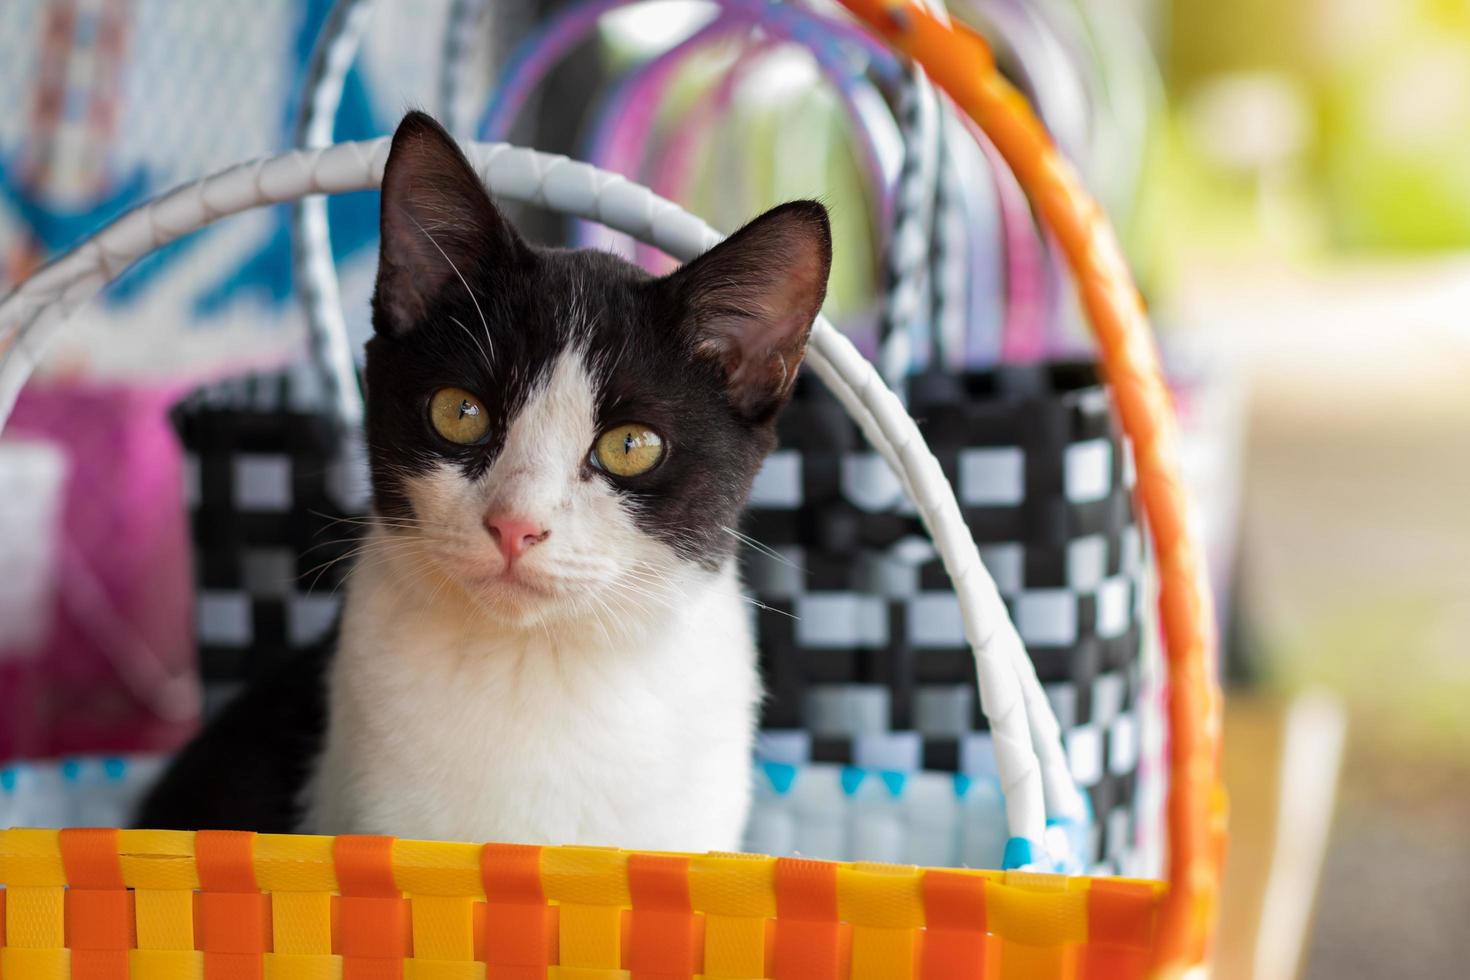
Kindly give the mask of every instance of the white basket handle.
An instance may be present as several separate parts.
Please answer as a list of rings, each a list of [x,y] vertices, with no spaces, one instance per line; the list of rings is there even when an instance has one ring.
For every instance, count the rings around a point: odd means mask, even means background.
[[[1006,854],[1007,867],[1074,862],[1053,838],[1053,853],[1046,848],[1049,821],[1079,827],[1087,822],[1086,803],[1066,769],[1057,723],[993,580],[985,570],[952,489],[911,417],[850,341],[819,316],[811,335],[808,360],[903,482],[929,532],[957,594],[966,638],[974,654],[982,709],[989,719],[1011,839]],[[295,151],[234,167],[179,188],[119,218],[33,275],[0,304],[0,428],[11,411],[20,390],[70,315],[141,256],[221,218],[253,207],[296,200],[306,195],[352,192],[380,185],[391,140],[382,138],[309,151]],[[687,261],[718,243],[723,237],[698,218],[624,178],[565,158],[501,144],[468,144],[465,152],[488,188],[500,197],[603,223]]]
[[[305,313],[312,360],[321,375],[330,412],[350,434],[360,427],[363,416],[363,401],[332,253],[326,197],[312,194],[298,199],[292,211],[293,268]],[[301,149],[320,149],[333,143],[334,125],[348,74],[356,57],[372,8],[372,0],[338,0],[328,13],[311,54],[305,78],[294,143]]]
[[[343,423],[349,437],[361,426],[363,401],[331,247],[328,207],[324,196],[312,195],[297,200],[291,218],[293,268],[306,319],[311,360],[320,373],[330,414]],[[335,119],[340,108],[346,80],[363,42],[375,0],[337,0],[326,16],[312,50],[303,83],[294,142],[296,149],[320,149],[333,144]],[[465,116],[463,85],[469,54],[468,35],[474,31],[487,0],[453,0],[446,20],[438,92],[446,116]]]

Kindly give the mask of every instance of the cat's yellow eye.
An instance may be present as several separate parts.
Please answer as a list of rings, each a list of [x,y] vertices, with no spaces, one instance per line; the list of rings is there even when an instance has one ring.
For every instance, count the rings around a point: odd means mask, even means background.
[[[649,472],[660,462],[664,453],[664,444],[659,434],[647,426],[635,422],[612,427],[599,436],[594,446],[593,457],[595,465],[614,476],[631,477]]]
[[[435,392],[430,401],[429,412],[431,423],[438,434],[451,442],[462,445],[469,445],[480,441],[489,430],[490,422],[487,411],[481,401],[468,391],[455,387],[444,387]]]

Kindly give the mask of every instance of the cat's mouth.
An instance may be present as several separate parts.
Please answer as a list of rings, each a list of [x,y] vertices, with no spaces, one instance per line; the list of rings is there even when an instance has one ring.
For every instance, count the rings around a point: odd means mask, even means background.
[[[429,561],[445,582],[441,585],[429,584],[434,589],[449,588],[449,595],[457,592],[472,603],[496,615],[514,618],[546,616],[568,599],[568,591],[555,572],[538,556],[509,562],[483,548],[465,546],[465,542],[449,541],[438,547],[429,547]],[[413,575],[412,553],[400,548],[396,555],[399,574]]]
[[[560,597],[560,592],[553,583],[522,563],[512,563],[478,570],[463,583],[467,588],[501,604],[525,604],[550,602]]]
[[[514,593],[522,593],[550,598],[556,594],[546,583],[538,581],[534,575],[528,573],[514,565],[506,566],[500,573],[492,576],[491,581],[494,587],[508,590]]]
[[[566,599],[554,583],[543,580],[524,570],[459,559],[441,564],[442,573],[448,580],[448,591],[440,591],[446,599],[457,592],[467,604],[494,622],[518,628],[560,619]]]

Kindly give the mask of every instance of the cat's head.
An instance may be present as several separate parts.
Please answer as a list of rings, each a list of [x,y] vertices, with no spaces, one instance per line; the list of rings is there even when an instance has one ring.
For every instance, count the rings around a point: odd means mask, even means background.
[[[734,529],[757,470],[775,442],[774,419],[788,397],[826,289],[832,247],[826,211],[812,201],[787,204],[764,214],[709,252],[666,277],[655,278],[609,253],[542,249],[526,243],[495,206],[454,141],[430,117],[412,112],[396,130],[382,183],[380,264],[373,304],[375,334],[366,347],[367,432],[375,508],[404,567],[427,568],[461,586],[467,597],[505,622],[524,624],[653,607],[672,598],[670,584],[723,567],[734,547]]]

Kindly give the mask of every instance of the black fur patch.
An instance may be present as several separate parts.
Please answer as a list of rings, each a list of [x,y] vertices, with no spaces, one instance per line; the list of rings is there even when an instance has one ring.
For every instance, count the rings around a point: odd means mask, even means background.
[[[326,676],[335,637],[313,650],[296,657],[234,699],[207,728],[180,752],[141,803],[134,825],[151,829],[205,830],[210,829],[253,831],[259,833],[293,833],[299,830],[301,797],[312,767],[323,746],[326,726]]]

